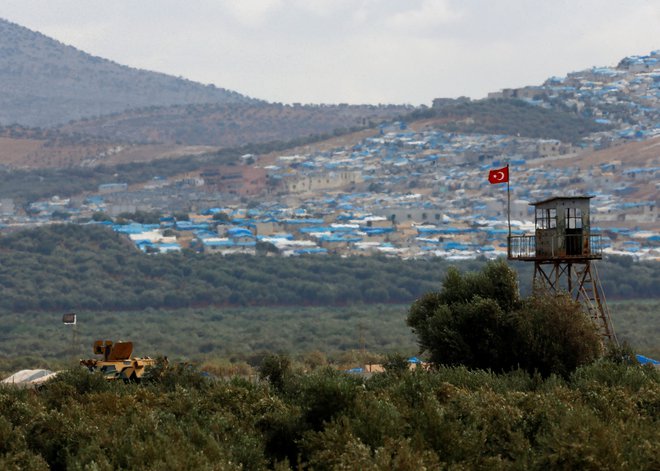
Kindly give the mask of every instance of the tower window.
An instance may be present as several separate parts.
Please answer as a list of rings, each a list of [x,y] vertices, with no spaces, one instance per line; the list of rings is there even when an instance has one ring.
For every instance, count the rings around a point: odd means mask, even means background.
[[[580,208],[565,208],[566,229],[582,229],[582,216]]]
[[[557,227],[557,212],[555,208],[536,208],[536,229],[553,229]]]

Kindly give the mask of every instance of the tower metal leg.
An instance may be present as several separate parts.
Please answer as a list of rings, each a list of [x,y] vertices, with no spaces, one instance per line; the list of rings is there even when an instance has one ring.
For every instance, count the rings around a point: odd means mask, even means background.
[[[534,277],[534,290],[541,289],[550,292],[558,293],[565,290],[574,299],[582,304],[584,308],[598,328],[599,332],[606,342],[619,345],[612,326],[609,311],[606,305],[597,271],[590,260],[578,262],[563,262],[553,261],[551,271],[547,273],[542,262],[535,262]]]

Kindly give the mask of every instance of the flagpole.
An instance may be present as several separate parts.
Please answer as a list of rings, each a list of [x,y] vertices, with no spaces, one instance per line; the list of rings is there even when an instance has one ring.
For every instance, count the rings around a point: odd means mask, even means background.
[[[511,229],[510,206],[510,182],[509,184],[510,178],[509,165],[507,162],[507,205],[508,227],[508,231],[507,248],[508,258],[511,258]]]

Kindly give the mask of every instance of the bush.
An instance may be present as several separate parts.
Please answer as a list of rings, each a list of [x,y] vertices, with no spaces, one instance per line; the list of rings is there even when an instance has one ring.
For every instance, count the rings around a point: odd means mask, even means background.
[[[211,379],[209,374],[200,370],[197,366],[187,363],[179,363],[175,365],[170,365],[166,357],[161,357],[156,359],[156,364],[146,370],[142,378],[143,382],[154,385],[159,389],[167,391],[174,391],[178,388],[201,390],[206,390],[210,385]]]
[[[387,355],[383,365],[384,368],[387,373],[398,375],[405,373],[409,370],[409,364],[407,358],[403,355],[399,353],[395,353]]]
[[[539,372],[544,378],[554,374],[567,378],[577,367],[591,363],[602,355],[601,339],[593,322],[583,313],[581,305],[570,298],[568,294],[555,295],[547,294],[533,296],[525,300],[523,307],[515,313],[516,319],[514,340],[516,357],[520,360],[520,366],[530,372]]]
[[[286,382],[286,380],[291,373],[291,361],[289,357],[285,355],[276,355],[269,355],[264,358],[259,369],[259,378],[262,380],[266,380],[277,390],[283,390]]]
[[[531,373],[538,372],[545,378],[554,373],[566,377],[579,366],[595,360],[600,354],[600,341],[594,325],[582,311],[580,306],[566,295],[544,294],[520,300],[515,272],[502,261],[488,263],[481,272],[463,275],[455,269],[449,269],[440,292],[426,294],[411,306],[407,321],[417,336],[422,353],[428,352],[432,363],[439,365],[464,365],[470,368],[490,369],[499,372],[522,368]]]

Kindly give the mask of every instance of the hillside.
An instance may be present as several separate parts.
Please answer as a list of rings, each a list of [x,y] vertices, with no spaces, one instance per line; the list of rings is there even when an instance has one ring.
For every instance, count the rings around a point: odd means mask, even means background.
[[[146,108],[75,121],[50,130],[31,129],[18,126],[0,128],[0,137],[4,145],[0,150],[0,164],[10,168],[31,168],[109,165],[156,160],[254,144],[289,141],[294,146],[297,140],[308,140],[310,136],[336,136],[400,117],[410,121],[410,127],[415,130],[434,129],[468,133],[473,132],[555,139],[565,142],[577,142],[581,137],[609,127],[564,111],[549,110],[533,106],[520,101],[499,99],[457,103],[440,109],[414,109],[406,106],[330,105],[234,104],[207,104]],[[319,141],[315,147],[324,148],[323,141]]]
[[[580,155],[564,159],[556,159],[556,166],[577,166],[582,169],[588,169],[594,166],[619,160],[624,161],[630,165],[642,167],[647,166],[660,166],[660,137],[656,137],[641,141],[625,142],[606,148],[582,153]]]
[[[377,133],[373,128],[324,140],[303,138],[294,141],[234,147],[218,150],[218,146],[197,146],[170,144],[146,144],[118,143],[102,137],[90,137],[78,134],[70,135],[58,130],[38,130],[14,126],[0,129],[0,167],[9,171],[0,173],[0,197],[29,201],[54,195],[68,196],[96,189],[99,184],[122,180],[134,184],[149,180],[156,175],[169,177],[195,171],[212,161],[226,163],[236,161],[240,155],[247,153],[259,154],[261,165],[274,165],[283,153],[304,155],[316,152],[330,152],[334,149],[349,149]],[[530,168],[560,168],[577,167],[585,169],[618,160],[630,166],[657,166],[658,138],[637,142],[623,142],[605,149],[558,156],[550,159],[528,160]],[[428,118],[410,122],[410,128],[417,130],[442,128],[442,123]],[[653,181],[648,181],[643,185],[638,184],[638,192],[629,197],[642,198],[653,197]],[[615,174],[616,181],[621,175]]]
[[[97,116],[122,111],[130,108],[195,103],[253,103],[257,101],[237,93],[210,85],[205,85],[164,74],[127,67],[86,53],[43,35],[0,18],[0,120],[1,125],[17,123],[32,126],[50,126],[89,116]]]
[[[316,134],[331,134],[389,119],[412,110],[405,106],[293,105],[269,104],[226,90],[159,73],[131,68],[86,53],[15,24],[0,19],[0,90],[0,127],[16,124],[31,127],[51,127],[59,125],[59,133],[45,133],[38,130],[27,131],[31,139],[37,138],[51,151],[39,152],[40,143],[28,142],[10,143],[1,160],[8,165],[23,167],[89,165],[89,161],[120,144],[146,144],[230,147],[251,143],[294,140]],[[177,149],[153,151],[153,158],[182,153]],[[118,163],[131,161],[132,153],[125,158],[115,159]]]
[[[66,133],[53,129],[30,128],[14,125],[0,127],[0,167],[10,171],[48,169],[65,169],[75,167],[95,167],[100,165],[111,166],[128,163],[147,162],[167,158],[175,158],[217,151],[217,147],[203,146],[191,146],[171,144],[137,144],[106,138]]]
[[[242,104],[206,104],[139,109],[70,123],[59,128],[62,133],[85,135],[100,138],[146,143],[201,145],[232,147],[248,143],[257,144],[274,141],[287,141],[307,137],[311,135],[336,134],[376,124],[411,112],[412,107],[396,105],[314,105]]]
[[[380,106],[359,105],[293,106],[274,104],[244,105],[218,105],[206,104],[142,109],[73,122],[59,128],[41,129],[16,125],[0,127],[0,166],[11,170],[26,169],[109,166],[194,155],[247,145],[261,145],[276,143],[279,149],[288,142],[293,146],[347,133],[409,112],[411,108],[396,105]]]
[[[533,105],[521,100],[513,99],[487,99],[478,101],[448,100],[448,104],[417,112],[412,115],[423,119],[417,127],[430,127],[452,132],[467,133],[497,134],[547,139],[556,139],[564,142],[577,143],[583,138],[591,133],[607,130],[612,126],[597,123],[590,119],[562,110],[548,109]]]

